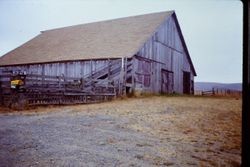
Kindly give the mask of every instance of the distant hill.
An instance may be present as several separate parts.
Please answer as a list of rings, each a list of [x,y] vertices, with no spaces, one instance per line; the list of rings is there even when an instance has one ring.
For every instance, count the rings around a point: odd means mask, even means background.
[[[228,89],[232,90],[236,90],[241,91],[242,89],[242,83],[224,83],[208,82],[195,82],[194,87],[195,90],[201,90],[203,91],[212,90],[212,88]]]

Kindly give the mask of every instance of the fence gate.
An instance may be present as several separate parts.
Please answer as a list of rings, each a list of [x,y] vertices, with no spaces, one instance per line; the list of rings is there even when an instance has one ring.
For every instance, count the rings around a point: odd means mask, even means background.
[[[173,93],[173,84],[174,86],[173,79],[173,72],[171,71],[166,70],[162,69],[161,72],[161,80],[162,78],[161,85],[161,93]]]

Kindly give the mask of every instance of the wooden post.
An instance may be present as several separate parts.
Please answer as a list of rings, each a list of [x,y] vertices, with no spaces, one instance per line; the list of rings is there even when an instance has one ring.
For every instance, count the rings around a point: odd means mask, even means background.
[[[132,59],[132,73],[131,71],[132,77],[132,93],[136,92],[135,91],[135,69],[136,65],[135,67],[136,60],[134,56]]]
[[[85,89],[84,88],[84,65],[86,64],[82,64],[85,62],[83,61],[81,61],[81,90]]]
[[[44,83],[45,75],[45,67],[44,66],[46,65],[42,64],[42,87],[44,87]]]
[[[110,79],[111,71],[111,61],[112,60],[108,59],[108,79],[110,82],[111,77]]]
[[[63,75],[63,81],[64,85],[63,83],[64,89],[64,94],[66,91],[66,82],[65,75]]]
[[[90,76],[91,83],[90,81],[91,85],[91,91],[93,91],[93,61],[92,60],[90,61],[91,65],[90,63],[91,67],[91,78]]]
[[[119,83],[119,95],[122,95],[123,79],[124,79],[124,69],[123,71],[124,65],[124,58],[121,58],[121,69]]]
[[[61,88],[61,76],[58,76],[58,87],[60,91]]]
[[[61,84],[62,80],[61,82],[63,74],[61,74],[58,79],[59,79],[59,90],[63,90],[63,88]],[[58,103],[61,104],[62,104],[62,99],[64,97],[61,97],[60,99],[59,97]],[[56,100],[55,99],[55,101],[56,101]]]
[[[153,68],[154,64],[154,62],[150,62],[150,91],[153,92],[154,92],[153,86],[154,88],[154,82],[155,82],[153,78],[154,74]]]
[[[68,74],[68,62],[66,62],[65,65],[65,72],[64,74],[67,78]]]
[[[127,79],[127,57],[125,57],[124,60],[124,74],[123,79],[124,77],[123,82],[123,88],[125,88],[125,90],[123,90],[124,92],[125,97],[126,95],[126,85],[127,81],[126,83]]]

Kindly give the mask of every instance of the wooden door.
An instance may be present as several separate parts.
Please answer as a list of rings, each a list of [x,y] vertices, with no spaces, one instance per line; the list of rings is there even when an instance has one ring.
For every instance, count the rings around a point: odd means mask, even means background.
[[[173,72],[162,69],[161,74],[161,93],[170,94],[168,93],[173,93]]]
[[[183,71],[183,93],[186,94],[190,94],[190,80],[191,82],[190,77],[190,72],[187,72]]]

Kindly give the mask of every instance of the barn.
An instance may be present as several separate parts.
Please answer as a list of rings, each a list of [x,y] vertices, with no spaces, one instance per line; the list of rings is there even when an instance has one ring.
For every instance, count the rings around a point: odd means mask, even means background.
[[[181,31],[176,15],[174,11],[167,11],[110,20],[66,27],[43,31],[34,38],[6,54],[0,57],[0,83],[1,103],[5,105],[21,99],[27,99],[25,103],[32,104],[42,104],[81,103],[94,102],[107,99],[111,99],[117,96],[136,93],[168,93],[191,94],[194,92],[194,77],[196,73]],[[23,82],[24,90],[13,90],[11,81],[19,76]]]

